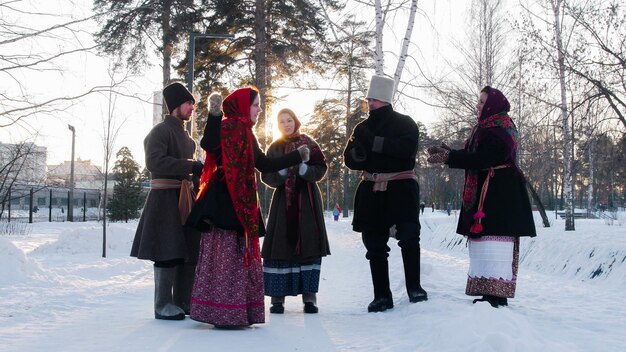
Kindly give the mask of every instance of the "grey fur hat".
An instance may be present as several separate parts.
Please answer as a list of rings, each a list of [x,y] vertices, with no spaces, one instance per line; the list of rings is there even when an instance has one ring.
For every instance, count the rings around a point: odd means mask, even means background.
[[[371,78],[369,88],[367,93],[366,98],[370,98],[389,103],[392,103],[394,91],[394,80],[388,77],[377,75],[373,75]]]

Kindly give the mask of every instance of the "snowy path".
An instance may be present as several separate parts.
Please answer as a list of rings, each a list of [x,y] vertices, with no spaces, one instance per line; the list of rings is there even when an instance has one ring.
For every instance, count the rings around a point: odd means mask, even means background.
[[[410,304],[406,296],[399,247],[391,240],[390,269],[395,308],[385,313],[369,314],[365,310],[372,296],[369,270],[359,236],[350,230],[349,220],[327,223],[331,244],[332,255],[324,259],[318,304],[321,312],[316,315],[303,315],[300,298],[288,297],[285,315],[266,314],[266,323],[244,330],[224,331],[188,319],[177,322],[156,321],[152,317],[152,265],[127,256],[135,224],[113,224],[110,228],[108,259],[100,258],[100,231],[97,224],[37,224],[30,236],[8,239],[27,255],[16,262],[0,258],[0,264],[28,274],[26,278],[0,281],[0,351],[328,351],[622,351],[626,342],[626,307],[623,296],[623,285],[617,287],[601,282],[574,280],[521,268],[517,296],[507,308],[493,309],[485,303],[472,305],[471,298],[464,295],[465,282],[468,263],[465,254],[425,245],[437,242],[431,237],[442,231],[453,231],[454,218],[426,212],[423,219],[422,280],[430,298],[426,303]],[[0,237],[0,256],[6,243]]]

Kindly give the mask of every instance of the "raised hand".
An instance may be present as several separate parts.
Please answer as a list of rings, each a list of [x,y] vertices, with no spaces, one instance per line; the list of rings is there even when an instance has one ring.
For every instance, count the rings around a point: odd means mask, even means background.
[[[209,95],[207,103],[209,110],[209,114],[216,116],[221,114],[221,108],[223,100],[223,99],[220,93],[214,92],[213,93]]]

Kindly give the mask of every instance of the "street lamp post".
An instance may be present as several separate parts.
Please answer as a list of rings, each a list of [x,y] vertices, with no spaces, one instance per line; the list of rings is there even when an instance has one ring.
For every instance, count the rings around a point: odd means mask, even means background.
[[[195,39],[198,38],[221,39],[233,39],[235,35],[231,34],[209,34],[195,33],[191,32],[189,38],[189,47],[187,69],[187,87],[190,92],[193,92],[194,64],[195,54]],[[192,124],[188,122],[187,126],[187,130],[191,135],[192,129]]]
[[[74,183],[74,168],[75,146],[75,130],[74,126],[68,124],[68,128],[72,133],[72,147],[71,154],[70,177],[70,183],[68,205],[68,221],[73,221],[73,205]]]

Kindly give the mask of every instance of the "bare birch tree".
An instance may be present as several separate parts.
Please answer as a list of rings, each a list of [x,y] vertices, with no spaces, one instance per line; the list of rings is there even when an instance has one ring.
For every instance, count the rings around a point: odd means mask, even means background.
[[[617,119],[621,122],[622,126],[626,129],[626,42],[626,6],[623,2],[615,1],[569,1],[563,3],[563,8],[574,21],[578,29],[574,34],[577,41],[582,44],[579,49],[585,55],[568,55],[565,63],[568,70],[578,77],[592,84],[597,92],[599,99],[603,99]]]
[[[407,25],[404,37],[403,36],[402,44],[398,61],[394,75],[394,91],[397,91],[404,68],[408,53],[409,45],[411,42],[411,38],[414,26],[415,18],[418,6],[418,0],[412,0],[411,3]]]
[[[375,15],[375,59],[374,70],[377,75],[384,75],[385,54],[383,50],[383,31],[385,27],[385,22],[390,12],[395,11],[403,7],[406,1],[402,1],[399,5],[394,4],[393,0],[389,0],[383,10],[381,0],[374,0],[373,4]],[[411,4],[409,8],[409,13],[404,36],[397,56],[398,60],[394,73],[394,94],[396,93],[404,68],[407,57],[416,15],[418,8],[418,0],[411,0]]]
[[[119,132],[126,120],[118,120],[115,110],[118,96],[116,91],[110,90],[107,95],[107,112],[102,121],[103,125],[102,132],[102,141],[104,160],[104,164],[103,171],[104,175],[103,194],[101,199],[102,227],[102,257],[106,257],[107,227],[107,217],[108,185],[110,165],[111,158],[114,154],[115,144]],[[116,78],[116,69],[120,67],[119,65],[110,65],[108,72],[112,86],[118,85],[118,81],[125,82],[126,76],[121,79]]]
[[[108,87],[96,86],[70,94],[62,94],[56,90],[43,94],[35,94],[31,82],[40,82],[38,77],[53,74],[62,77],[65,63],[93,50],[97,46],[93,44],[85,44],[83,27],[93,19],[89,16],[77,17],[73,13],[47,11],[32,3],[21,1],[5,1],[0,4],[0,74],[3,84],[0,88],[0,128],[14,127],[30,133],[35,133],[37,126],[33,124],[33,117],[57,117],[78,101],[93,93],[106,91]],[[59,9],[68,8],[69,1],[49,1],[45,5],[56,4]]]
[[[570,128],[569,114],[567,98],[567,89],[565,59],[565,48],[563,42],[563,30],[561,20],[563,4],[563,0],[550,0],[551,7],[554,20],[553,25],[554,43],[554,47],[556,51],[556,68],[558,77],[560,92],[560,105],[563,139],[564,177],[563,188],[564,186],[565,209],[566,214],[565,231],[575,231],[574,214],[572,172],[572,138]]]

